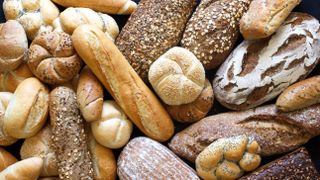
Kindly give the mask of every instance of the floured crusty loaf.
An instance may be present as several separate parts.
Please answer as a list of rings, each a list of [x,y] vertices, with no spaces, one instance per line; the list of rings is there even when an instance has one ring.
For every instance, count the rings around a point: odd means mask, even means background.
[[[0,172],[7,168],[9,166],[17,162],[17,160],[14,156],[4,149],[0,147]]]
[[[320,25],[317,19],[307,14],[301,13],[292,13],[284,23],[271,38],[254,41],[245,41],[238,46],[228,58],[224,64],[220,68],[216,74],[213,82],[213,86],[216,99],[222,104],[230,109],[241,110],[252,108],[262,104],[274,98],[289,86],[294,83],[306,77],[314,68],[318,63],[320,56],[320,30]]]
[[[28,37],[28,39],[32,40],[40,33],[46,31],[52,31],[53,29],[52,24],[54,20],[59,16],[59,9],[49,0],[3,0],[3,11],[5,15],[6,20],[17,20],[24,28]]]
[[[169,144],[170,149],[180,156],[194,162],[198,154],[211,143],[220,138],[225,138],[245,134],[253,137],[257,141],[261,148],[261,156],[268,156],[288,152],[300,146],[313,137],[319,135],[320,131],[320,104],[312,106],[296,111],[288,113],[279,112],[275,105],[271,105],[255,108],[255,109],[238,112],[231,112],[219,114],[207,117],[175,135]]]
[[[116,40],[116,45],[126,58],[134,69],[145,82],[147,82],[149,68],[151,64],[170,48],[177,45],[180,41],[182,37],[182,34],[188,19],[192,12],[193,8],[196,4],[196,0],[141,0],[136,11],[132,13],[132,14]]]
[[[63,32],[45,32],[38,35],[33,41],[29,48],[28,55],[27,63],[30,69],[36,77],[37,77],[42,81],[49,84],[61,84],[66,82],[70,80],[77,75],[81,67],[82,63],[74,48],[72,43],[71,36]]]
[[[180,179],[197,180],[199,179],[194,170],[185,163],[166,147],[163,145],[155,141],[145,137],[139,137],[130,141],[125,147],[121,153],[118,160],[118,170],[117,170],[119,178],[124,180],[135,179],[166,179],[171,180]]]
[[[196,100],[202,91],[204,87],[205,77],[205,72],[203,67],[199,60],[189,51],[183,48],[179,47],[173,47],[156,60],[150,67],[148,78],[153,88],[161,99],[168,105],[178,105],[190,103]]]
[[[18,139],[15,138],[11,136],[5,131],[4,124],[4,120],[5,112],[10,101],[13,96],[13,94],[9,92],[0,92],[0,145],[3,146],[8,146],[14,144]]]
[[[223,63],[232,50],[239,36],[239,23],[240,19],[249,6],[251,0],[202,0],[186,26],[181,43],[182,47],[186,48],[193,52],[196,56],[202,63],[206,69],[212,69],[218,67],[222,63]]]

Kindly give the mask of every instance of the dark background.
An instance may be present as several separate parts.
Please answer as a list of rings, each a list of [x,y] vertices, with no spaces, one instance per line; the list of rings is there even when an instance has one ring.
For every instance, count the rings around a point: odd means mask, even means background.
[[[320,0],[302,0],[301,4],[293,11],[309,13],[320,20]],[[320,173],[320,136],[310,140],[305,146],[308,150],[317,168]],[[20,140],[15,144],[6,148],[9,152],[13,153],[16,157],[20,157],[19,153],[20,147],[24,140]],[[211,115],[219,113],[229,111],[224,108],[215,100],[214,106],[209,115]],[[124,25],[126,21],[129,16],[113,16],[116,20],[120,28]],[[185,124],[175,123],[176,128],[175,132],[177,133],[189,125]],[[143,135],[135,126],[132,138],[137,136],[141,136]],[[319,75],[320,73],[320,69],[319,64],[310,76]],[[263,159],[263,163],[266,163],[280,156],[281,155],[270,157]],[[207,76],[211,81],[215,72],[216,71],[207,71]],[[6,22],[4,17],[2,8],[1,7],[0,16],[0,22]],[[121,149],[113,151],[117,157],[121,151]],[[107,94],[106,99],[111,98]],[[189,164],[194,167],[194,165],[187,162]],[[135,0],[133,1],[139,2],[139,0]],[[0,0],[2,5],[3,0]],[[58,7],[62,10],[64,8]],[[274,102],[272,100],[269,104]],[[162,143],[166,145],[168,143]],[[238,41],[241,42],[241,39]]]

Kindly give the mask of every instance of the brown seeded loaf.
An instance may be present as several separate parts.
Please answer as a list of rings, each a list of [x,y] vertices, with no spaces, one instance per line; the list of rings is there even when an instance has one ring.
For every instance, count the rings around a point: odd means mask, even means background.
[[[17,162],[17,160],[14,156],[4,149],[0,147],[0,172],[7,168],[9,166]]]

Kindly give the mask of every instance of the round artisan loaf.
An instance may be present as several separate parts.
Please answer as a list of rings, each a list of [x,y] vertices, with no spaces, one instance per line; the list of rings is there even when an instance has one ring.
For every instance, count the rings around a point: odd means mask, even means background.
[[[126,115],[115,101],[105,101],[103,105],[103,108],[101,117],[102,118],[97,121],[92,122],[91,125],[93,135],[97,141],[98,142],[102,145],[109,148],[114,149],[120,148],[124,146],[129,141],[132,131],[132,125],[131,121],[128,120]]]
[[[22,63],[26,56],[28,48],[28,41],[25,32],[23,28],[19,22],[14,20],[10,20],[5,23],[1,24],[0,25],[0,50],[1,48],[0,55],[0,72],[10,71],[15,69]]]
[[[53,27],[52,26],[53,20],[59,16],[59,9],[49,0],[3,0],[3,11],[7,20],[11,20],[13,19],[18,21],[24,28],[28,37],[28,39],[32,40],[40,33],[46,31],[52,31]]]
[[[13,94],[9,92],[0,92],[0,145],[3,146],[8,146],[15,143],[17,140],[16,138],[12,137],[5,131],[4,126],[4,120],[5,112],[9,103],[13,96]]]
[[[42,81],[49,84],[61,84],[66,82],[70,80],[77,75],[81,68],[82,62],[73,47],[71,36],[63,32],[46,32],[42,33],[34,39],[29,49],[27,63],[31,71]]]
[[[173,47],[165,53],[151,65],[148,77],[151,84],[156,92],[159,96],[166,104],[171,105],[178,105],[190,103],[196,100],[202,91],[204,87],[205,79],[205,72],[204,68],[201,63],[191,52],[186,49],[179,47]]]
[[[0,147],[0,172],[7,168],[9,166],[17,162],[17,160],[14,156],[4,149]]]
[[[28,78],[21,83],[17,88],[12,98],[9,103],[5,113],[4,122],[4,130],[11,136],[17,138],[26,138],[34,136],[43,126],[45,124],[48,113],[49,99],[49,91],[38,79],[34,78]]]

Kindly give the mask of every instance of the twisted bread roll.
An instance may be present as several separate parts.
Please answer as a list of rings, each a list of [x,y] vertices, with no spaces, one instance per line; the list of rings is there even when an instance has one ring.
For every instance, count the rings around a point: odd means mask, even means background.
[[[55,29],[59,30],[60,29],[67,33],[71,35],[76,28],[81,25],[85,24],[89,24],[97,26],[98,28],[104,32],[107,37],[113,41],[115,40],[119,33],[119,28],[115,20],[110,16],[102,13],[96,12],[88,8],[74,8],[70,7],[65,10],[61,13],[59,18],[58,18],[54,21],[54,25]]]
[[[3,9],[6,19],[9,20],[13,19],[18,21],[24,28],[28,37],[28,39],[33,40],[36,36],[42,32],[47,31],[52,31],[53,27],[52,26],[53,20],[59,16],[59,11],[57,7],[49,0],[3,0]]]
[[[228,138],[222,138],[217,140],[204,149],[197,157],[196,162],[196,166],[197,172],[200,177],[204,179],[236,179],[242,176],[244,171],[252,171],[260,165],[261,159],[259,155],[260,151],[260,147],[256,141],[251,137],[247,137],[246,135],[237,136]]]
[[[0,72],[10,71],[15,69],[22,63],[26,56],[28,48],[28,41],[24,30],[22,26],[17,21],[13,20],[10,20],[5,23],[1,24],[0,25],[0,50],[1,48],[0,55]]]
[[[200,61],[189,51],[183,48],[178,47],[174,47],[169,50],[165,53],[151,65],[148,76],[149,81],[157,93],[164,102],[169,105],[178,105],[190,103],[196,100],[202,91],[204,87],[205,77],[205,72],[203,67]]]
[[[8,146],[16,142],[17,140],[16,138],[12,137],[5,131],[4,126],[4,120],[5,112],[9,103],[13,96],[13,94],[8,92],[0,92],[0,145],[3,146]]]
[[[132,125],[131,121],[129,121],[124,113],[120,107],[113,101],[105,101],[103,104],[103,109],[101,117],[102,118],[97,121],[95,121],[91,123],[91,128],[94,136],[97,141],[98,142],[102,145],[109,148],[114,149],[120,148],[124,146],[129,141],[132,131]]]
[[[53,2],[65,7],[83,7],[92,9],[97,11],[106,13],[111,14],[122,14],[127,15],[125,14],[130,14],[136,9],[137,5],[134,1],[130,0],[115,0],[117,1],[111,0],[89,0],[91,1],[85,0],[53,0]]]
[[[9,166],[17,162],[17,159],[12,155],[4,149],[0,147],[0,172],[7,168]]]

